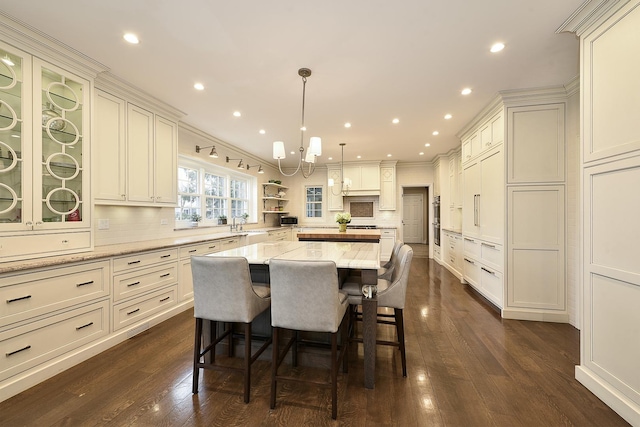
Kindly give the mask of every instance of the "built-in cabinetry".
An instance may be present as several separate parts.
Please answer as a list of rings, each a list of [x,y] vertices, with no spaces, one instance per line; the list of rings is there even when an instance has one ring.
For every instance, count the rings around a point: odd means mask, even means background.
[[[380,245],[380,261],[386,261],[390,259],[393,248],[396,238],[396,228],[381,228]]]
[[[569,94],[564,86],[537,90],[508,91],[503,93],[469,125],[461,132],[462,148],[462,199],[463,213],[462,224],[464,252],[463,274],[465,280],[499,308],[505,318],[567,322],[568,318],[566,277],[565,232],[565,137],[565,111]]]
[[[6,44],[0,43],[0,75],[0,261],[6,261],[26,256],[34,257],[87,250],[92,247],[90,191],[90,111],[93,74],[81,70],[77,72],[62,68]]]
[[[396,189],[396,162],[383,161],[380,165],[380,185],[379,210],[396,210],[397,206]]]
[[[447,230],[442,230],[441,235],[441,245],[439,248],[441,251],[441,260],[450,271],[459,278],[462,278],[463,265],[462,248],[463,247],[461,233]]]
[[[384,162],[344,163],[345,190],[348,184],[348,196],[379,196],[379,210],[397,210],[396,189],[396,161],[385,161]],[[338,164],[328,164],[327,169],[327,177],[329,181],[335,183],[333,187],[327,186],[327,207],[329,211],[338,211],[344,209],[343,198],[343,193],[339,191],[342,178],[342,166]]]
[[[95,201],[99,204],[135,205],[150,206],[174,206],[177,202],[177,121],[181,114],[169,107],[154,100],[150,100],[138,91],[126,91],[126,84],[115,80],[106,75],[97,79],[96,101],[95,105],[96,141],[95,159],[96,189]]]
[[[286,206],[289,201],[286,197],[286,191],[289,187],[274,183],[263,183],[263,194],[262,196],[263,208],[262,212],[264,220],[268,214],[287,214],[289,213]]]
[[[562,30],[574,32],[580,36],[581,52],[581,157],[582,199],[580,204],[582,247],[581,253],[582,308],[580,365],[576,367],[576,378],[635,427],[640,425],[640,378],[638,364],[640,357],[640,270],[638,237],[640,233],[640,201],[638,190],[640,183],[640,130],[638,126],[640,82],[637,75],[638,57],[634,52],[640,51],[640,0],[613,2],[587,1]]]
[[[284,227],[276,230],[268,230],[268,241],[292,241],[292,228],[288,227]]]
[[[24,386],[13,378],[20,378],[22,373],[33,368],[39,369],[46,365],[50,360],[104,337],[108,335],[110,330],[109,318],[111,289],[110,282],[110,262],[106,260],[20,273],[4,274],[0,281],[0,301],[3,306],[0,310],[0,352],[4,361],[0,366],[0,387],[8,391],[0,391],[0,400],[20,391]]]

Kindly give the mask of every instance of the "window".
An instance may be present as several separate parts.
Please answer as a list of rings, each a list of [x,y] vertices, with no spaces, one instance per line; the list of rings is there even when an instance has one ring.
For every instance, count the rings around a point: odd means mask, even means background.
[[[307,218],[315,218],[322,217],[323,205],[322,207],[323,195],[323,188],[320,186],[306,186],[306,203],[305,214]]]
[[[203,224],[213,225],[218,223],[218,217],[225,216],[230,218],[237,217],[242,217],[250,214],[250,210],[256,206],[255,200],[251,200],[250,195],[256,184],[255,178],[238,174],[233,174],[229,170],[206,163],[180,158],[178,170],[178,206],[175,211],[175,221],[190,221],[193,214],[201,216]]]

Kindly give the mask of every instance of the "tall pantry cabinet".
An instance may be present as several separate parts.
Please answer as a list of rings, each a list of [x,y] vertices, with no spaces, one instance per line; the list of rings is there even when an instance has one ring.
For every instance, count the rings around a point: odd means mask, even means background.
[[[573,31],[581,38],[581,96],[582,248],[582,305],[581,356],[580,365],[576,367],[576,378],[632,425],[640,426],[640,266],[640,221],[640,129],[637,124],[640,113],[640,80],[637,73],[640,68],[640,0],[629,1],[587,2],[558,31]]]
[[[540,89],[503,92],[461,132],[462,147],[463,199],[463,278],[480,293],[499,308],[505,318],[567,322],[568,316],[565,264],[565,113],[568,94],[564,86]]]
[[[0,36],[8,42],[0,42],[0,150],[0,261],[84,251],[92,248],[91,215],[90,143],[91,139],[90,113],[93,78],[99,70],[88,67],[89,63],[72,63],[68,57],[60,62],[56,51],[44,53],[40,48],[37,55],[30,54],[31,36],[14,32],[9,21],[0,20]]]

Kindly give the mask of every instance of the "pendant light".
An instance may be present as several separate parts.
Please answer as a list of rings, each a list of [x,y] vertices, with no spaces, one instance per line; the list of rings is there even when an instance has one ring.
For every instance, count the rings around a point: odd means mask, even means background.
[[[305,109],[306,87],[307,78],[312,74],[311,70],[307,68],[302,68],[298,70],[298,75],[301,76],[303,84],[301,118],[301,132],[299,152],[300,156],[296,170],[290,174],[284,173],[281,167],[281,160],[286,158],[284,143],[283,141],[275,141],[273,144],[273,158],[278,160],[278,166],[281,174],[285,176],[293,176],[300,170],[304,178],[311,176],[315,170],[315,165],[316,157],[320,156],[322,152],[321,142],[321,138],[317,137],[311,137],[308,148],[305,155],[304,140],[304,132],[306,131],[305,122]]]
[[[344,173],[344,147],[347,143],[340,143],[342,153],[341,156],[341,171],[340,175],[341,179],[340,187],[338,193],[334,192],[335,183],[333,179],[330,178],[328,181],[328,185],[331,189],[331,193],[335,196],[339,196],[340,195],[344,196],[348,196],[349,190],[350,185],[351,187],[351,179],[345,178]]]

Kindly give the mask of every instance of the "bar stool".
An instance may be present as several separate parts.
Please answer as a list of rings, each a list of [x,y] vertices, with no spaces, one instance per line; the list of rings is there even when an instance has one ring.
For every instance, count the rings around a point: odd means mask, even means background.
[[[402,245],[395,260],[390,280],[378,279],[377,301],[379,307],[394,308],[394,314],[378,313],[377,323],[395,325],[398,341],[375,340],[377,344],[395,346],[399,348],[401,355],[402,371],[403,377],[407,377],[406,366],[406,357],[404,333],[404,322],[403,311],[405,304],[407,287],[411,263],[413,256],[413,249],[408,245]],[[351,306],[351,320],[361,320],[362,313],[356,311],[356,306],[362,304],[362,283],[348,280],[341,289],[349,295],[348,299]],[[351,341],[362,342],[362,338],[352,338]]]
[[[294,345],[293,366],[297,365],[297,331],[327,332],[331,334],[331,373],[329,382],[307,381],[317,386],[331,388],[332,400],[332,418],[337,419],[337,374],[339,362],[343,361],[343,372],[347,372],[347,362],[346,353],[348,341],[346,334],[348,318],[345,314],[348,306],[347,295],[339,290],[337,269],[334,261],[297,261],[273,259],[269,262],[272,305],[271,310],[273,331],[271,396],[270,407],[275,408],[278,381],[305,381],[295,377],[279,375],[278,369],[289,350]],[[296,331],[280,355],[278,340],[282,328]],[[339,328],[342,333],[342,341],[338,355],[337,335]]]
[[[272,341],[269,337],[255,354],[251,355],[251,345],[252,341],[251,322],[270,306],[270,290],[267,284],[259,283],[252,283],[247,259],[242,257],[220,257],[193,256],[191,260],[194,294],[195,337],[192,393],[198,394],[199,368],[207,369],[239,371],[244,373],[244,402],[248,403],[250,399],[251,366]],[[243,368],[215,364],[215,346],[225,338],[229,337],[229,356],[233,355],[233,323],[243,323],[245,346]],[[212,341],[202,351],[203,327],[203,320],[212,321]],[[217,322],[229,322],[227,329],[216,338]],[[206,363],[203,358],[209,352],[212,363]]]

